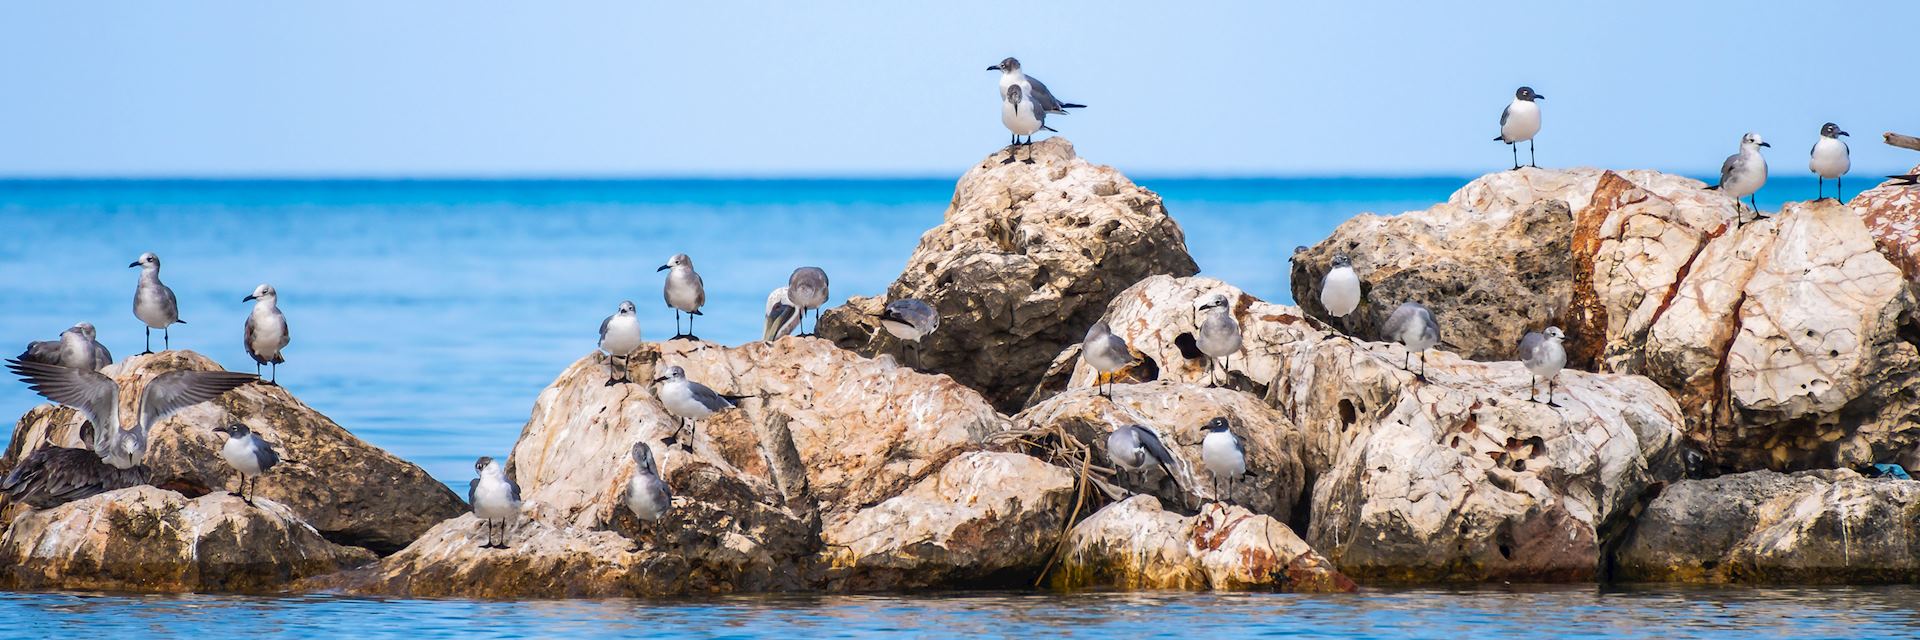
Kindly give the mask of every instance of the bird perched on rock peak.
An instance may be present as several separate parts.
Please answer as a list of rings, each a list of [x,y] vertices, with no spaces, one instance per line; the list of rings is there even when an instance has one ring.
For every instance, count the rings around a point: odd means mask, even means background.
[[[1500,118],[1500,135],[1493,140],[1509,144],[1513,159],[1513,169],[1517,170],[1521,168],[1517,160],[1517,143],[1521,141],[1529,141],[1530,160],[1529,166],[1537,167],[1533,140],[1541,127],[1541,111],[1536,101],[1546,97],[1523,85],[1515,91],[1514,98],[1503,111]]]
[[[1818,176],[1816,200],[1824,196],[1824,179],[1833,179],[1837,181],[1836,201],[1844,198],[1843,176],[1850,170],[1850,150],[1846,143],[1837,138],[1850,135],[1842,130],[1835,123],[1829,122],[1823,125],[1819,132],[1819,138],[1810,151],[1810,170]]]
[[[266,384],[277,385],[277,364],[285,362],[282,350],[290,343],[290,332],[285,316],[277,306],[277,292],[270,284],[261,284],[242,300],[256,302],[244,323],[243,344],[246,352],[256,363],[256,377],[262,364],[270,365],[271,377]]]
[[[1732,196],[1737,204],[1741,198],[1755,196],[1767,181],[1767,164],[1759,149],[1770,146],[1759,134],[1750,132],[1742,136],[1739,150],[1724,160],[1721,170],[1719,183],[1707,189],[1720,190]],[[1757,196],[1751,201],[1752,211],[1758,214]]]
[[[667,306],[676,310],[676,334],[672,339],[699,340],[692,332],[693,316],[701,315],[700,310],[705,301],[703,280],[694,269],[693,263],[687,254],[682,253],[673,255],[666,264],[659,267],[656,271],[669,271],[664,287],[663,294]],[[687,313],[687,325],[685,333],[680,331],[679,319],[682,312]]]

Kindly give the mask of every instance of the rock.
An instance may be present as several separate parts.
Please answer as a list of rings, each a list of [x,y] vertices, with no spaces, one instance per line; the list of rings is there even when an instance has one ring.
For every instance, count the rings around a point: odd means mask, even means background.
[[[896,353],[903,345],[879,328],[875,317],[887,301],[914,297],[931,303],[943,317],[938,331],[923,340],[922,366],[945,374],[985,394],[1001,411],[1018,411],[1050,361],[1067,345],[1078,343],[1112,297],[1141,278],[1154,274],[1191,275],[1198,269],[1185,248],[1183,233],[1154,193],[1139,187],[1112,168],[1078,159],[1070,142],[1057,137],[1028,146],[1037,164],[1002,164],[1003,154],[995,153],[961,177],[943,223],[925,233],[903,272],[882,298],[856,298],[823,314],[819,333],[843,347],[865,354]]]
[[[1306,531],[1305,539],[1350,577],[1392,581],[1589,580],[1598,574],[1604,547],[1647,486],[1679,477],[1682,415],[1673,400],[1648,378],[1567,370],[1557,376],[1556,407],[1529,400],[1531,376],[1519,362],[1474,362],[1439,350],[1428,354],[1426,384],[1401,367],[1409,355],[1399,345],[1334,339],[1308,325],[1296,308],[1266,303],[1207,278],[1150,278],[1117,298],[1107,313],[1111,323],[1141,354],[1176,353],[1178,335],[1192,329],[1189,301],[1214,292],[1230,294],[1247,348],[1231,362],[1235,384],[1256,391],[1298,430],[1306,483],[1312,487],[1310,514],[1290,521]],[[1070,390],[1091,385],[1086,369],[1076,369]],[[1132,388],[1123,384],[1114,393],[1124,400]],[[1169,365],[1162,369],[1180,376],[1185,369]]]
[[[1076,477],[1070,471],[1018,453],[967,452],[905,492],[875,506],[829,520],[822,535],[827,551],[830,591],[947,587],[1030,587],[1036,570],[1046,564],[1060,538],[1077,495]]]
[[[1093,464],[1112,467],[1106,452],[1106,438],[1114,429],[1138,423],[1156,432],[1177,459],[1172,479],[1159,469],[1123,473],[1107,480],[1129,491],[1153,495],[1168,503],[1190,508],[1222,498],[1260,514],[1273,515],[1285,522],[1305,505],[1306,479],[1301,457],[1304,447],[1299,430],[1287,417],[1247,393],[1169,381],[1114,385],[1112,400],[1097,394],[1091,386],[1074,388],[1026,410],[1014,418],[1015,428],[1059,431],[1093,449]],[[1205,423],[1217,416],[1226,416],[1246,452],[1251,475],[1236,479],[1214,478],[1202,463],[1201,450]]]
[[[287,507],[333,542],[389,553],[405,545],[434,525],[467,509],[462,500],[421,468],[363,441],[296,398],[283,387],[254,383],[179,412],[151,429],[145,464],[151,468],[150,483],[194,496],[233,490],[238,476],[218,454],[226,437],[211,429],[239,421],[276,447],[284,461],[257,480],[257,494]],[[42,405],[31,410],[20,419],[0,466],[2,473],[41,443],[49,441],[66,446],[80,446],[78,430],[84,419],[71,408]],[[168,351],[150,355],[134,356],[102,371],[120,383],[123,415],[133,415],[139,390],[160,373],[178,370],[219,370],[219,364],[191,351]]]
[[[1849,203],[1850,207],[1859,212],[1880,250],[1905,274],[1909,281],[1920,282],[1920,187],[1902,184],[1889,180],[1872,189],[1860,193]]]
[[[373,561],[375,555],[363,549],[332,544],[306,523],[290,508],[266,497],[255,498],[255,507],[223,492],[192,498],[148,485],[113,491],[18,517],[0,541],[0,554],[7,569],[0,572],[0,588],[12,590],[61,590],[157,592],[271,592],[301,578],[332,572]]]
[[[480,548],[479,524],[465,517],[442,525],[416,544],[369,569],[315,586],[366,594],[549,597],[805,590],[859,590],[965,586],[975,581],[1037,576],[1070,510],[1075,478],[1064,470],[1018,454],[981,452],[988,437],[1010,426],[978,393],[945,377],[909,371],[887,359],[869,360],[817,338],[789,338],[731,347],[679,340],[645,347],[633,357],[632,380],[651,380],[656,369],[671,364],[722,394],[746,396],[737,408],[699,423],[690,451],[661,443],[677,426],[645,384],[608,385],[608,360],[595,353],[575,363],[541,394],[507,466],[528,502],[505,552]],[[632,443],[649,441],[660,471],[675,495],[674,508],[661,522],[639,523],[621,505]]]
[[[1823,470],[1786,474],[1762,471],[1673,483],[1652,500],[1615,557],[1616,579],[1635,581],[1730,583],[1910,583],[1920,579],[1920,482],[1864,478],[1849,470]]]
[[[1282,523],[1270,517],[1216,502],[1206,504],[1198,515],[1188,517],[1162,510],[1157,499],[1142,494],[1108,506],[1073,527],[1059,567],[1050,574],[1050,584],[1057,589],[1101,589],[1270,590],[1300,592],[1351,592],[1357,587]]]

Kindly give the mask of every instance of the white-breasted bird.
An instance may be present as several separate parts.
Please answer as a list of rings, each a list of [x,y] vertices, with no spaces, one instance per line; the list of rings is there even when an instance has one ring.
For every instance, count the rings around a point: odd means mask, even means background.
[[[1415,377],[1424,383],[1425,352],[1439,343],[1439,328],[1433,313],[1423,305],[1413,302],[1406,302],[1399,306],[1389,317],[1382,327],[1384,338],[1398,342],[1407,348],[1407,357],[1402,368],[1411,371],[1411,355],[1416,352],[1420,353],[1421,367]]]
[[[1108,324],[1104,320],[1095,323],[1083,339],[1081,357],[1097,372],[1096,387],[1103,381],[1107,384],[1102,393],[1111,399],[1111,376],[1135,362],[1128,344],[1124,339],[1112,333]]]
[[[763,330],[763,340],[769,342],[791,334],[798,328],[801,320],[799,310],[788,297],[788,288],[783,286],[775,289],[769,294],[765,304]]]
[[[889,302],[883,309],[879,316],[880,325],[891,335],[911,345],[916,356],[914,365],[917,369],[920,364],[920,348],[922,339],[937,330],[940,318],[934,307],[925,301],[914,299],[903,299]]]
[[[1737,203],[1741,198],[1753,196],[1762,188],[1767,180],[1767,164],[1759,149],[1771,146],[1757,133],[1743,134],[1738,152],[1726,158],[1721,169],[1720,182],[1707,189],[1723,191],[1733,197]],[[1751,203],[1753,211],[1758,212],[1756,196]]]
[[[163,349],[170,349],[170,324],[185,323],[179,316],[176,298],[172,290],[160,281],[159,275],[161,262],[154,252],[145,252],[128,267],[142,268],[140,279],[137,285],[133,309],[135,315],[146,327],[146,349],[141,355],[151,354],[150,341],[151,329],[163,329]]]
[[[659,475],[654,457],[649,446],[644,442],[636,442],[631,449],[631,460],[634,465],[634,470],[627,484],[627,490],[624,502],[633,515],[640,520],[650,522],[660,520],[672,507],[671,489]]]
[[[94,326],[86,322],[80,322],[63,331],[58,339],[49,341],[31,341],[24,352],[16,358],[21,361],[34,362],[92,370],[98,370],[112,363],[111,353],[97,340]]]
[[[241,497],[248,505],[252,505],[251,496],[257,494],[257,478],[279,463],[281,458],[271,445],[252,432],[245,424],[235,423],[224,427],[217,427],[212,431],[226,435],[221,450],[221,458],[239,474],[238,491],[229,493]],[[255,486],[253,492],[248,489],[249,482]]]
[[[1009,148],[1008,155],[1001,164],[1009,164],[1014,162],[1017,149],[1021,146],[1029,146],[1028,156],[1023,162],[1030,165],[1035,162],[1031,155],[1032,134],[1040,130],[1056,131],[1045,125],[1046,112],[1041,110],[1030,94],[1025,91],[1022,86],[1016,84],[1005,87],[1005,95],[1002,104],[1002,123],[1013,135],[1013,141]],[[1021,136],[1028,137],[1025,142],[1020,141]]]
[[[290,341],[289,327],[286,318],[277,306],[277,292],[272,286],[262,283],[253,292],[242,300],[256,303],[244,323],[243,345],[247,354],[256,362],[256,376],[262,363],[269,365],[271,376],[266,384],[277,385],[277,364],[285,362],[283,351]]]
[[[1530,87],[1522,86],[1515,91],[1515,97],[1502,112],[1500,120],[1500,135],[1493,140],[1509,144],[1513,157],[1514,170],[1521,168],[1517,160],[1517,143],[1521,141],[1529,141],[1530,159],[1529,166],[1537,167],[1533,140],[1541,128],[1541,111],[1536,101],[1545,97],[1536,93]]]
[[[1215,486],[1216,495],[1221,496],[1221,501],[1226,502],[1237,479],[1247,474],[1246,455],[1240,439],[1232,433],[1229,421],[1224,417],[1215,417],[1202,427],[1206,433],[1202,442],[1202,461],[1209,471]],[[1229,490],[1225,493],[1220,492],[1218,484],[1222,478],[1227,480]]]
[[[1844,141],[1838,140],[1839,136],[1849,136],[1848,132],[1841,130],[1835,123],[1829,122],[1823,125],[1819,133],[1819,138],[1810,150],[1810,170],[1818,176],[1817,189],[1817,199],[1824,196],[1824,179],[1833,179],[1837,181],[1836,201],[1844,198],[1843,176],[1850,171],[1850,149]]]
[[[520,487],[506,476],[503,467],[492,458],[484,456],[477,460],[474,467],[478,476],[469,482],[469,503],[474,514],[487,524],[487,543],[480,548],[508,548],[506,541],[511,522],[519,513],[522,503]],[[499,530],[499,543],[494,542],[496,523]]]
[[[1238,352],[1242,345],[1241,329],[1235,317],[1228,297],[1223,294],[1212,294],[1198,308],[1199,315],[1195,335],[1195,343],[1199,350],[1209,357],[1209,369],[1210,385],[1217,386],[1219,381],[1215,374],[1214,360],[1222,360],[1220,369],[1225,371],[1231,381],[1231,355]]]
[[[618,358],[620,362],[617,378],[610,375],[604,386],[632,382],[629,369],[631,355],[642,346],[643,342],[640,324],[637,318],[637,307],[631,300],[623,300],[618,306],[616,313],[605,318],[599,328],[599,336],[598,347],[609,356],[609,359]]]
[[[1174,468],[1176,464],[1172,455],[1157,434],[1141,425],[1135,424],[1116,428],[1107,439],[1107,454],[1110,461],[1117,469],[1125,471],[1141,471],[1154,466],[1160,467],[1177,486],[1181,485]]]
[[[1362,293],[1360,280],[1352,266],[1350,257],[1345,254],[1335,254],[1331,261],[1331,267],[1323,279],[1320,301],[1330,316],[1341,320],[1342,330],[1350,332],[1346,319],[1359,305]]]
[[[1062,102],[1055,97],[1047,86],[1036,78],[1025,74],[1020,61],[1013,57],[1006,57],[998,64],[988,67],[987,70],[1003,72],[999,79],[998,91],[1001,96],[1005,95],[1008,88],[1012,86],[1020,86],[1024,94],[1030,96],[1037,105],[1042,113],[1067,114],[1069,108],[1084,108],[1085,105]]]
[[[663,295],[666,305],[676,310],[676,333],[671,339],[698,340],[692,331],[693,316],[702,315],[700,310],[704,305],[705,300],[703,279],[694,269],[692,261],[686,253],[673,255],[666,264],[659,267],[656,271],[669,271],[663,290]],[[682,312],[687,313],[687,328],[684,333],[680,332],[679,318]]]
[[[688,380],[683,367],[671,365],[664,368],[655,380],[657,385],[656,396],[669,414],[681,420],[681,425],[662,443],[671,445],[677,443],[681,429],[690,429],[689,442],[680,445],[683,449],[692,450],[691,440],[697,433],[697,422],[714,414],[736,407],[735,401],[742,397],[722,395],[702,384]]]
[[[826,272],[818,267],[806,266],[795,269],[790,276],[787,288],[787,298],[799,311],[803,321],[810,310],[814,312],[814,321],[813,330],[801,333],[802,336],[814,336],[818,330],[819,310],[829,299],[829,282]]]
[[[1519,345],[1518,353],[1522,362],[1532,375],[1529,390],[1530,401],[1536,401],[1535,387],[1539,378],[1549,379],[1549,390],[1547,402],[1549,406],[1559,406],[1554,401],[1555,377],[1564,368],[1566,361],[1566,354],[1563,343],[1565,336],[1564,332],[1556,326],[1550,326],[1543,332],[1527,332]]]

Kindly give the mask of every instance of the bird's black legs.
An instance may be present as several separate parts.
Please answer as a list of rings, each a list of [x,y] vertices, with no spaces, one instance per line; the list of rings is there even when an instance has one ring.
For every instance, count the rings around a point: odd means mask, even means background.
[[[697,340],[697,336],[693,332],[692,327],[695,318],[695,314],[689,313],[687,316],[687,329],[686,338],[689,340]]]
[[[163,329],[163,350],[170,350],[170,325]]]
[[[277,386],[277,361],[269,364],[270,374],[270,378],[268,382],[269,385]]]
[[[1529,140],[1530,150],[1530,161],[1529,166],[1537,169],[1537,159],[1535,153],[1535,142],[1531,139]]]
[[[1419,372],[1416,375],[1416,379],[1420,382],[1424,383],[1428,381],[1425,375],[1425,351],[1423,350],[1420,354],[1420,358],[1421,364]]]
[[[1529,394],[1529,401],[1537,402],[1537,376],[1530,375]]]
[[[1824,197],[1824,176],[1817,176],[1817,190],[1816,201]]]
[[[500,539],[496,546],[499,549],[506,549],[510,547],[506,543],[509,533],[509,521],[503,518],[500,522]]]
[[[1035,162],[1032,156],[1031,141],[1031,136],[1029,136],[1026,145],[1025,144],[1027,150],[1026,157],[1023,162],[1026,164],[1034,164]]]
[[[1555,384],[1557,376],[1549,378],[1549,396],[1546,404],[1551,407],[1557,407],[1561,406],[1554,402],[1554,395],[1556,390],[1556,386]]]
[[[1521,168],[1517,160],[1517,143],[1509,143],[1510,149],[1512,153],[1513,166],[1513,170],[1517,170]]]
[[[254,506],[251,497],[257,493],[257,477],[250,480],[243,476],[242,485],[247,489],[242,493],[243,501],[250,506]]]
[[[151,328],[147,326],[145,337],[145,349],[141,355],[153,354],[150,343],[151,339]]]
[[[256,378],[261,377],[261,364],[256,360]]]

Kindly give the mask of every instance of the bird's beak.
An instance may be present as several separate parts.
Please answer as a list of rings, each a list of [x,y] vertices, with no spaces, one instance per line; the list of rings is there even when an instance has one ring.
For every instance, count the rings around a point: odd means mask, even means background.
[[[1546,96],[1539,94],[1535,93],[1535,99],[1537,100],[1541,100],[1546,99]]]
[[[669,379],[666,377],[658,377],[653,380],[654,383],[661,383],[666,381]]]
[[[1850,136],[1849,132],[1841,131],[1836,134],[1839,136]]]
[[[140,266],[140,262],[136,261],[129,264],[129,268],[136,267]]]
[[[986,70],[992,71],[996,71],[1001,70],[1001,66],[995,65],[987,68]]]
[[[656,272],[668,270],[670,267],[670,265],[663,265],[656,269]]]
[[[251,295],[251,294],[243,298],[243,301],[253,301],[257,299],[257,295]]]
[[[1765,147],[1771,147],[1770,143],[1764,142],[1758,144],[1758,146]]]

